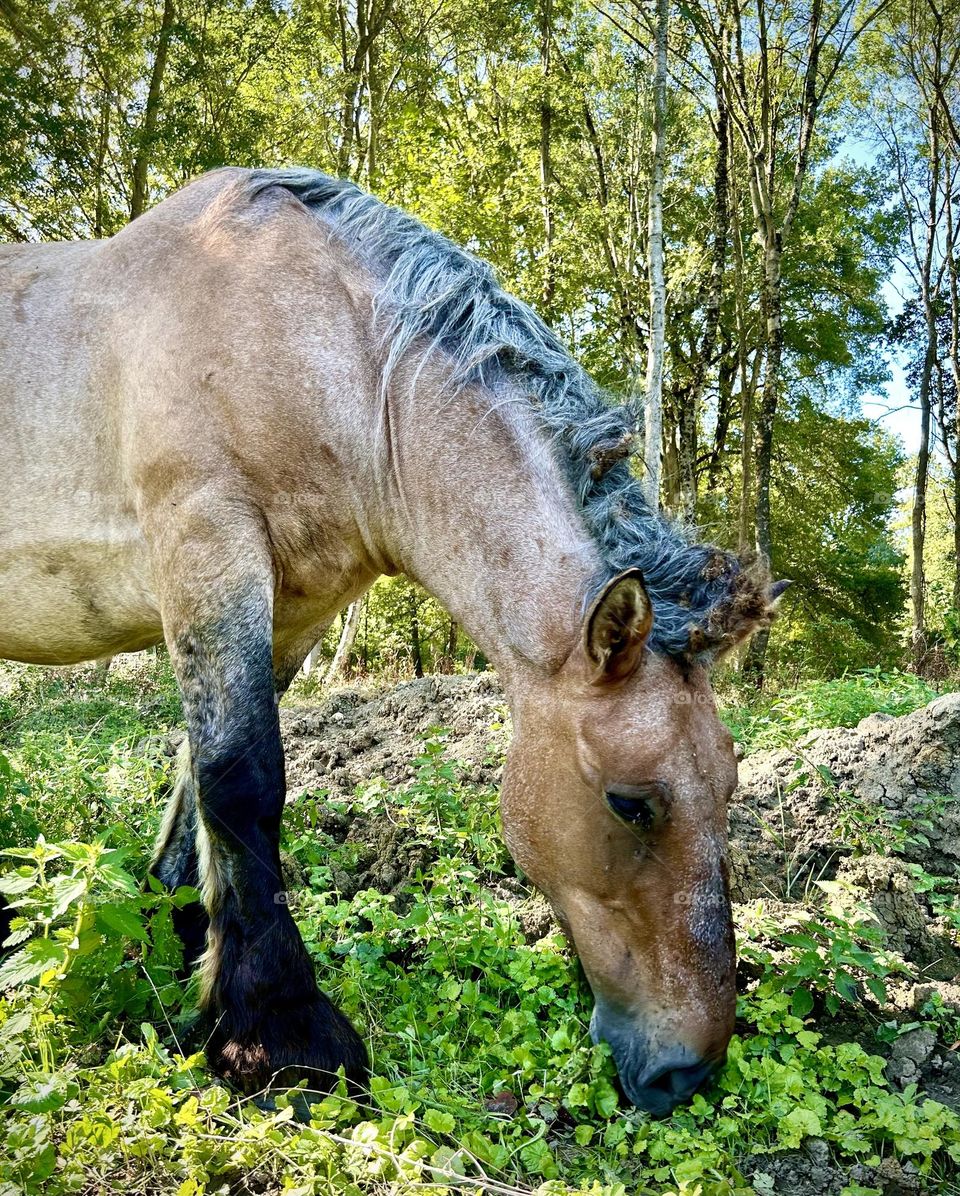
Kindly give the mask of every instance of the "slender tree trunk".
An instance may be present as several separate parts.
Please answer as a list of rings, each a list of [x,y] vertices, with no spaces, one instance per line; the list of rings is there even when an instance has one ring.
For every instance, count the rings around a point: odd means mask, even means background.
[[[764,384],[756,424],[755,444],[756,482],[755,546],[758,554],[768,561],[772,559],[771,488],[774,425],[779,397],[783,349],[781,280],[781,265],[779,233],[775,233],[770,243],[765,246],[764,265],[764,309],[766,332]],[[763,683],[766,652],[769,640],[769,629],[762,629],[752,637],[742,670],[760,688]]]
[[[753,421],[754,393],[752,388],[742,389],[742,412],[741,419],[742,429],[741,452],[741,490],[738,529],[738,547],[741,552],[745,552],[752,542],[751,504],[753,484]]]
[[[697,464],[699,448],[699,413],[698,390],[691,386],[679,415],[678,433],[679,437],[678,467],[680,488],[679,499],[679,508],[686,520],[692,522],[696,516],[697,494]]]
[[[130,220],[136,219],[145,209],[148,197],[148,178],[161,102],[162,89],[171,38],[176,15],[174,0],[164,0],[164,4],[156,51],[152,68],[145,105],[143,122],[139,134],[137,152],[133,163],[130,211]]]
[[[446,655],[449,665],[450,671],[453,672],[455,667],[459,637],[459,625],[455,619],[451,616],[449,620],[447,636]]]
[[[350,25],[350,0],[337,0],[336,11],[341,69],[339,131],[336,159],[338,174],[353,176],[355,172],[365,171],[368,181],[375,182],[379,166],[379,143],[382,97],[380,93],[379,47],[375,44],[392,13],[394,0],[382,0],[378,7],[376,0],[355,0],[356,39],[351,50],[351,43],[354,33]],[[366,90],[369,103],[369,124],[366,142],[362,141],[361,116],[363,95]],[[354,162],[354,150],[358,156]]]
[[[541,0],[540,11],[540,54],[542,77],[542,89],[540,103],[540,169],[541,203],[544,229],[542,305],[544,316],[549,320],[553,319],[556,288],[556,265],[554,257],[554,212],[553,203],[552,128],[551,76],[552,66],[551,58],[553,9],[552,0]]]
[[[684,400],[681,392],[680,396],[669,395],[670,401],[663,405],[661,433],[661,451],[660,458],[661,474],[658,490],[664,509],[674,513],[679,512],[681,505],[681,474],[680,451],[678,445],[679,428],[673,417]]]
[[[764,248],[764,286],[763,305],[766,329],[766,345],[764,383],[756,426],[756,547],[758,552],[768,560],[772,558],[772,535],[770,497],[774,424],[780,394],[783,347],[781,275],[781,247],[779,234],[775,231]]]
[[[110,127],[110,110],[111,96],[106,89],[102,95],[99,117],[98,142],[96,163],[94,229],[94,237],[100,240],[105,234],[105,218],[107,209],[104,184],[105,164],[109,145]]]
[[[704,294],[704,332],[694,358],[690,385],[678,412],[680,493],[680,505],[686,519],[692,523],[696,516],[698,473],[700,409],[709,371],[716,358],[720,316],[728,243],[730,235],[729,176],[729,116],[722,81],[718,76],[715,86],[717,107],[716,138],[716,158],[714,172],[713,238],[711,268]],[[718,411],[717,428],[721,426],[722,412]]]
[[[420,632],[419,605],[416,593],[411,590],[410,597],[410,626],[409,624],[411,657],[415,677],[420,678],[424,677],[424,665]]]
[[[957,169],[950,167],[951,152],[947,154],[945,211],[946,215],[946,252],[950,303],[950,333],[949,354],[954,393],[952,448],[949,443],[951,430],[945,421],[943,429],[944,446],[951,464],[953,488],[953,517],[954,565],[953,599],[955,608],[960,609],[960,282],[957,262],[958,230],[955,222],[952,191]],[[960,146],[952,146],[952,153],[960,152]]]
[[[954,516],[953,527],[954,553],[954,608],[960,612],[960,449],[959,447],[952,463],[953,497],[953,512]],[[956,433],[958,441],[960,447],[960,413],[958,413]]]
[[[378,39],[370,38],[366,53],[366,74],[369,103],[366,162],[366,181],[368,189],[375,190],[377,186],[379,165],[379,145],[382,101],[379,62],[379,50]]]
[[[324,680],[324,685],[328,686],[334,682],[345,669],[359,629],[362,606],[362,602],[358,600],[351,604],[348,608],[338,645]]]
[[[350,30],[347,11],[347,0],[337,0],[336,11],[341,60],[340,67],[343,77],[341,83],[339,133],[336,162],[338,175],[346,176],[352,152],[354,121],[354,111],[358,84],[357,75],[349,49],[349,38]]]
[[[737,373],[741,405],[741,487],[738,526],[738,548],[742,553],[753,543],[753,461],[755,374],[749,367],[748,330],[746,316],[746,277],[740,216],[740,199],[733,184],[734,197],[730,207],[733,259]],[[755,365],[758,369],[762,354],[758,349],[755,354]],[[734,181],[734,160],[731,155],[731,180]]]
[[[918,398],[921,415],[921,430],[914,484],[914,492],[911,518],[912,540],[911,596],[912,616],[912,655],[914,667],[920,673],[926,652],[926,632],[925,609],[926,585],[924,558],[926,531],[926,504],[928,485],[933,376],[937,363],[938,334],[936,315],[937,286],[934,281],[934,259],[939,239],[939,192],[942,166],[938,114],[932,106],[928,111],[929,172],[924,252],[920,266],[920,296],[923,305],[926,343],[918,391]]]
[[[650,282],[650,330],[647,361],[644,460],[644,487],[648,503],[653,510],[659,509],[660,485],[660,462],[662,442],[662,411],[665,291],[662,200],[665,154],[667,46],[669,12],[669,0],[657,0],[656,59],[653,93],[654,102],[652,167],[648,214],[648,246]]]
[[[716,492],[719,486],[724,456],[726,452],[727,439],[733,415],[733,388],[736,377],[737,363],[728,330],[724,329],[718,375],[718,395],[716,421],[714,429],[713,440],[707,467],[706,492],[711,495]]]
[[[921,414],[920,444],[917,457],[911,518],[912,538],[911,599],[912,611],[912,656],[915,669],[921,671],[926,649],[925,640],[925,598],[926,586],[924,562],[926,527],[926,501],[928,485],[930,422],[931,412],[930,393],[936,353],[936,330],[934,325],[932,336],[928,326],[928,344],[925,354],[918,395]]]

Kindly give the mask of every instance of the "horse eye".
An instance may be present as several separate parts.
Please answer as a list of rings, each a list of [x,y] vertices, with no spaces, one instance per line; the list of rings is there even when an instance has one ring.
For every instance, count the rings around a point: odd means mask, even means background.
[[[643,787],[629,786],[619,786],[607,790],[605,795],[609,806],[618,817],[643,831],[651,831],[666,821],[668,814],[667,790],[665,786],[657,784]]]

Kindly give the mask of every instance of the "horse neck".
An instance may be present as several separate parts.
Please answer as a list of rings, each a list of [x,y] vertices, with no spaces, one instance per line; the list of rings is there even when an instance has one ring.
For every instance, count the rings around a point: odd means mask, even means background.
[[[379,492],[388,494],[389,556],[445,606],[498,668],[508,685],[522,674],[556,672],[580,638],[586,591],[603,564],[531,404],[518,389],[494,393],[476,385],[451,395],[434,372],[423,369],[412,385],[392,385],[381,420],[380,454],[387,476]]]

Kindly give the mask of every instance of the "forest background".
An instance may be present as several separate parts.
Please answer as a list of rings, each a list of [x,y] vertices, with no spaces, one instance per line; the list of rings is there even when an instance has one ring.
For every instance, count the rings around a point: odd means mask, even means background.
[[[793,578],[774,634],[742,666],[788,678],[900,665],[941,681],[960,664],[958,225],[960,149],[960,4],[930,0],[692,0],[687,4],[535,0],[67,0],[36,6],[0,0],[0,236],[9,241],[106,237],[197,174],[220,165],[309,164],[356,180],[492,262],[506,287],[532,303],[612,396],[638,404],[638,449],[650,497],[721,544],[766,552],[778,576]],[[474,649],[445,613],[404,578],[381,582],[352,614],[350,668],[399,674],[478,663]],[[332,654],[346,614],[323,649]]]

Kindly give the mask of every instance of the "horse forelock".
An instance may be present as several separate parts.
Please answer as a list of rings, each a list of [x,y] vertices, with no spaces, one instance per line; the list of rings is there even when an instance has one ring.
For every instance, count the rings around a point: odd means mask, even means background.
[[[352,183],[306,168],[250,171],[240,183],[251,200],[273,186],[283,188],[316,214],[380,283],[373,306],[384,350],[381,382],[384,392],[401,363],[414,348],[443,352],[451,362],[450,387],[479,383],[492,388],[505,381],[519,385],[535,408],[608,569],[596,581],[597,591],[614,574],[630,568],[640,568],[655,611],[651,647],[678,658],[706,663],[773,617],[769,575],[762,564],[697,541],[693,530],[650,509],[628,463],[639,413],[633,405],[613,405],[530,306],[501,289],[492,266],[406,213],[380,201]]]

